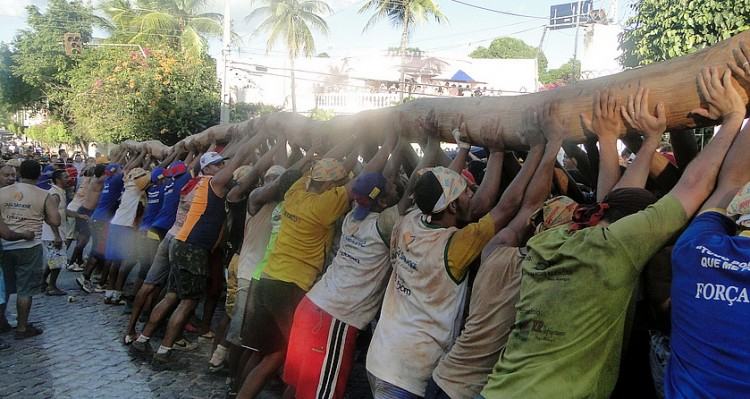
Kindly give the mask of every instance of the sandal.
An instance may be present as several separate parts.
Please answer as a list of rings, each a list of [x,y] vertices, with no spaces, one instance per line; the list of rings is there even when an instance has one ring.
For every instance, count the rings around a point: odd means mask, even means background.
[[[27,326],[25,331],[20,331],[16,330],[15,335],[15,340],[20,340],[40,335],[43,333],[43,330],[29,323]]]
[[[125,334],[127,335],[124,335],[122,343],[126,346],[130,345],[131,344],[135,341],[137,337],[133,335]]]

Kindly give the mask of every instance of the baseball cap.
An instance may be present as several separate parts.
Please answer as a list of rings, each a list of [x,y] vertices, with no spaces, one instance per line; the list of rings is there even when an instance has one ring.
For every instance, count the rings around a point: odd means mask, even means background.
[[[187,172],[187,168],[186,164],[182,161],[173,161],[164,172],[164,176],[170,177],[174,177],[179,176]]]
[[[155,184],[165,176],[165,169],[162,167],[156,167],[152,170],[151,175],[151,182]]]
[[[127,174],[125,180],[127,181],[131,181],[142,191],[149,183],[151,179],[150,174],[145,170],[141,168],[132,168]]]
[[[216,164],[225,160],[226,158],[216,152],[212,151],[211,152],[207,152],[201,156],[200,160],[200,164],[201,170],[211,165]]]
[[[352,216],[356,220],[363,220],[370,212],[375,203],[376,199],[380,197],[385,190],[386,182],[386,178],[380,173],[373,172],[363,174],[357,177],[352,186],[353,198],[356,204]]]
[[[105,175],[110,176],[114,175],[121,167],[121,165],[117,163],[111,163],[109,164],[108,164],[105,170]]]
[[[739,216],[735,223],[743,227],[750,227],[750,183],[748,183],[741,188],[732,200],[727,208],[727,216]]]
[[[463,193],[467,186],[467,180],[461,175],[450,169],[440,166],[438,167],[429,168],[418,178],[415,188],[414,198],[417,205],[422,212],[427,215],[439,213],[444,210]]]

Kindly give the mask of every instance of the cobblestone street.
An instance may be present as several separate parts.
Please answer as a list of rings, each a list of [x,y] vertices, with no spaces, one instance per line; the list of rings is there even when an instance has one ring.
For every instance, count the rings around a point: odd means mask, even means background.
[[[15,342],[12,331],[0,336],[12,348],[0,352],[0,398],[34,399],[39,398],[102,398],[225,398],[225,375],[215,375],[208,372],[207,367],[211,342],[188,334],[189,339],[201,345],[195,351],[178,353],[181,359],[189,359],[189,368],[177,371],[154,371],[148,362],[130,356],[126,347],[119,342],[127,320],[122,306],[105,305],[101,294],[87,294],[81,291],[73,279],[79,274],[63,271],[60,276],[59,286],[75,299],[70,303],[67,296],[54,297],[43,295],[35,296],[30,320],[45,331],[41,336]],[[364,356],[360,356],[351,375],[347,398],[368,398],[370,394],[363,363]],[[271,384],[277,388],[264,391],[259,399],[274,399],[280,397],[278,384]],[[15,314],[15,296],[11,296],[7,314]],[[217,318],[223,316],[223,306],[217,309]],[[158,346],[158,339],[154,337],[152,344]]]

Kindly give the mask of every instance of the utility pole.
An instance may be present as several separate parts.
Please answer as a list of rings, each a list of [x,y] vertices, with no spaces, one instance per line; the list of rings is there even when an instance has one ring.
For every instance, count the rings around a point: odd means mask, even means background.
[[[542,52],[543,44],[546,37],[547,32],[548,28],[548,25],[545,25],[543,31],[536,53],[535,60],[536,73],[535,74],[536,78],[535,79],[535,89],[538,90],[539,88],[539,78],[540,80],[539,71],[539,57]]]
[[[224,0],[223,30],[222,47],[222,66],[221,89],[221,97],[220,120],[221,124],[229,123],[230,117],[230,112],[229,107],[230,101],[229,84],[228,79],[229,59],[231,44],[231,28],[230,5],[230,0]]]
[[[581,11],[581,0],[577,1],[576,17],[575,15],[576,25],[575,39],[574,48],[573,59],[574,77],[575,82],[580,79],[580,68],[577,67],[577,58],[579,38],[580,26],[580,19],[582,14]]]

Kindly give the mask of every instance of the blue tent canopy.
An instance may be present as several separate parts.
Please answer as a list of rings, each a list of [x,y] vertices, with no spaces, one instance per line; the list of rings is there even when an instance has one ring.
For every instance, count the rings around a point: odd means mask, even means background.
[[[477,82],[465,72],[460,69],[451,77],[451,81],[463,82],[472,83]]]

